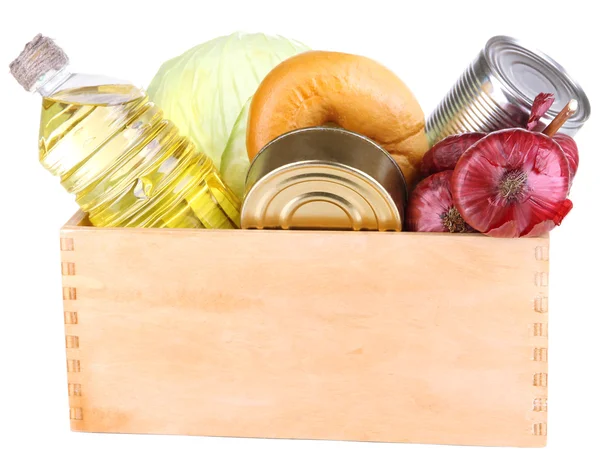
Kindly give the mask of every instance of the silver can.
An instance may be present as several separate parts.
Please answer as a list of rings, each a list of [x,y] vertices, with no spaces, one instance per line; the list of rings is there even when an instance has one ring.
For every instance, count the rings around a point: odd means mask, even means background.
[[[583,125],[590,115],[590,103],[585,93],[578,83],[554,60],[542,52],[525,46],[518,40],[505,36],[497,36],[490,39],[483,49],[428,118],[426,124],[426,132],[431,146],[448,135],[471,131],[489,132],[505,128],[522,127],[526,125],[534,98],[541,92],[554,94],[555,101],[547,113],[541,119],[536,130],[542,131],[571,99],[577,99],[580,109],[561,127],[560,132],[573,136]]]

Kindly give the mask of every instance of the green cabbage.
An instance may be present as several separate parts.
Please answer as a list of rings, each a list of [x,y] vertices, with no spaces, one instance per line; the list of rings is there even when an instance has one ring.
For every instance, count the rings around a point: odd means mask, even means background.
[[[245,180],[250,164],[246,147],[246,128],[251,97],[245,104],[234,125],[224,152],[222,156],[220,171],[223,179],[233,192],[242,200],[245,192]]]
[[[200,151],[208,155],[222,173],[221,158],[229,139],[234,125],[248,99],[252,97],[259,84],[269,71],[283,60],[308,49],[304,44],[281,37],[237,32],[231,35],[220,37],[199,45],[164,63],[149,85],[147,92],[151,100],[163,109],[166,117],[174,122],[183,134],[192,140]],[[244,181],[245,175],[235,174],[248,168],[242,166],[239,171],[225,169],[234,186]],[[243,148],[245,154],[245,144],[236,140],[236,164]],[[236,134],[245,138],[246,123],[239,125]]]

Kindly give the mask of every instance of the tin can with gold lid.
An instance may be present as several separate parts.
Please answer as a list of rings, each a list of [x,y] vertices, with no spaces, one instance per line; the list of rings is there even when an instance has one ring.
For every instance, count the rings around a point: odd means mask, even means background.
[[[590,103],[583,89],[567,72],[560,64],[546,54],[513,38],[505,36],[495,36],[488,40],[485,46],[444,98],[427,119],[426,132],[431,146],[449,135],[466,132],[489,132],[505,128],[524,127],[527,122],[534,99],[539,93],[554,93],[555,101],[549,110],[540,120],[537,129],[541,132],[571,99],[578,100],[579,110],[561,126],[560,132],[572,136],[581,128],[590,115]]]
[[[241,213],[241,227],[247,229],[319,229],[401,231],[407,192],[403,174],[396,162],[384,149],[366,137],[340,128],[323,126],[299,129],[280,136],[265,146],[252,162],[246,180],[246,192]]]

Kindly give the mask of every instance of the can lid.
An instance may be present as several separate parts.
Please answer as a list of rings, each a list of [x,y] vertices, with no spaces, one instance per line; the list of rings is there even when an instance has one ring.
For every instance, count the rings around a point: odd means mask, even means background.
[[[524,46],[521,41],[507,36],[496,36],[488,40],[483,52],[485,58],[492,72],[510,92],[510,97],[528,110],[532,104],[534,99],[540,92],[553,93],[556,100],[546,115],[553,117],[572,99],[576,99],[579,104],[579,110],[564,124],[568,128],[578,129],[589,117],[591,109],[589,100],[581,87],[566,71],[561,65],[544,53],[538,50]]]
[[[270,172],[257,181],[247,193],[242,207],[241,218],[241,226],[245,229],[313,229],[401,231],[402,225],[402,216],[395,202],[379,182],[364,172],[340,163],[324,161],[305,161],[285,165]]]
[[[406,186],[401,169],[392,157],[379,145],[364,136],[338,127],[321,126],[298,129],[282,134],[267,144],[254,158],[247,173],[246,190],[241,212],[241,226],[245,229],[324,229],[398,231],[402,230],[402,221],[406,196]]]

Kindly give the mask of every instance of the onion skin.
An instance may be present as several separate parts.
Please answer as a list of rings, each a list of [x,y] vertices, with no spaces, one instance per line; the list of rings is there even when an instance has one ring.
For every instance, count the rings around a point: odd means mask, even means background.
[[[487,135],[486,133],[476,132],[469,133],[464,133],[448,136],[435,144],[423,157],[421,165],[421,176],[427,176],[439,172],[447,170],[453,170],[461,155],[472,145]]]
[[[579,163],[579,154],[577,145],[574,139],[567,135],[561,133],[557,133],[552,138],[559,144],[563,151],[567,160],[569,167],[570,175],[570,179],[569,186],[571,186],[575,175],[577,171]]]
[[[554,101],[554,95],[550,93],[541,93],[536,96],[532,105],[530,116],[526,125],[527,130],[535,130],[538,125],[540,120],[550,108]]]
[[[567,198],[570,174],[567,159],[563,151],[553,139],[541,133],[537,133],[518,128],[512,128],[491,133],[468,149],[461,157],[454,171],[451,184],[454,204],[466,222],[477,230],[491,236],[504,237],[538,236],[546,233],[561,223],[573,206]]]
[[[472,228],[466,224],[454,206],[451,190],[451,183],[452,171],[445,171],[429,176],[420,182],[412,192],[407,206],[406,217],[408,230],[416,232],[473,232]]]

